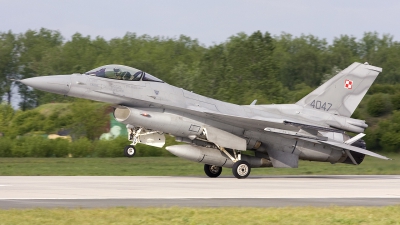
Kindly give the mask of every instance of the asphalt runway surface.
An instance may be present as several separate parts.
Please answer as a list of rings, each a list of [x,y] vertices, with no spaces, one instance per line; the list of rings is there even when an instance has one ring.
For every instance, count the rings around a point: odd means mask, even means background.
[[[78,207],[87,208],[98,208],[122,206],[131,207],[169,207],[173,206],[194,207],[222,207],[226,206],[245,207],[274,207],[297,206],[380,206],[400,204],[400,175],[387,176],[369,175],[358,176],[354,175],[348,176],[273,176],[251,177],[241,180],[230,177],[211,178],[201,177],[175,177],[115,176],[0,176],[0,208],[4,209],[21,208],[48,208],[61,207],[74,208]]]

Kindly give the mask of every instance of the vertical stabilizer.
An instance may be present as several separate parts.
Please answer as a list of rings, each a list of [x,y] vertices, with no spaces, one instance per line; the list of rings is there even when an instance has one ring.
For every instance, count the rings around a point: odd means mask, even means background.
[[[370,87],[380,72],[382,72],[382,68],[372,66],[367,63],[363,64],[359,63],[354,63],[323,84],[312,92],[297,102],[296,104],[308,108],[325,111],[334,114],[349,117],[351,116]]]

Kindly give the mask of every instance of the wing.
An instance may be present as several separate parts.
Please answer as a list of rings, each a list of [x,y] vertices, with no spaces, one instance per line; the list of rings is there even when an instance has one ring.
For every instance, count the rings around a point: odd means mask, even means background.
[[[188,107],[187,109],[193,113],[199,113],[211,119],[224,122],[230,124],[239,126],[245,128],[254,128],[263,130],[268,127],[269,128],[275,128],[284,130],[297,131],[300,129],[309,129],[317,131],[319,130],[324,131],[337,132],[342,133],[344,131],[329,127],[324,127],[317,124],[307,124],[296,121],[285,119],[268,118],[264,117],[257,116],[251,117],[244,117],[224,114],[214,111],[199,107]]]

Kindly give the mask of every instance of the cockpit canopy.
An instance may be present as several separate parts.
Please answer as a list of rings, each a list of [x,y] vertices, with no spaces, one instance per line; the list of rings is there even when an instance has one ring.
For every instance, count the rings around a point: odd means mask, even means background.
[[[134,68],[122,65],[106,65],[94,69],[87,72],[84,74],[87,75],[101,77],[111,79],[123,80],[132,81],[140,81],[165,82],[147,73]]]

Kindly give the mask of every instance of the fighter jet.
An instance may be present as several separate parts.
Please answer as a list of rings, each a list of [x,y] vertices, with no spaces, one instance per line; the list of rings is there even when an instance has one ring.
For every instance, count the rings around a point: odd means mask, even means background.
[[[126,124],[128,131],[128,139],[133,143],[125,147],[124,154],[128,157],[135,156],[137,143],[160,147],[165,145],[165,134],[169,134],[183,144],[165,147],[168,151],[179,157],[204,164],[204,172],[209,177],[219,177],[223,167],[232,169],[233,176],[240,179],[248,177],[252,168],[266,167],[287,168],[297,168],[300,160],[359,165],[366,155],[388,160],[389,158],[367,150],[365,143],[362,139],[364,130],[368,127],[364,120],[354,119],[350,117],[382,69],[368,64],[354,63],[294,104],[256,105],[256,100],[249,105],[238,105],[209,98],[169,84],[148,73],[131,67],[120,65],[107,65],[99,67],[82,74],[44,76],[25,79],[19,82],[40,90],[63,95],[109,103],[113,105],[115,109],[113,114],[116,120]],[[353,138],[345,132],[357,133]]]

